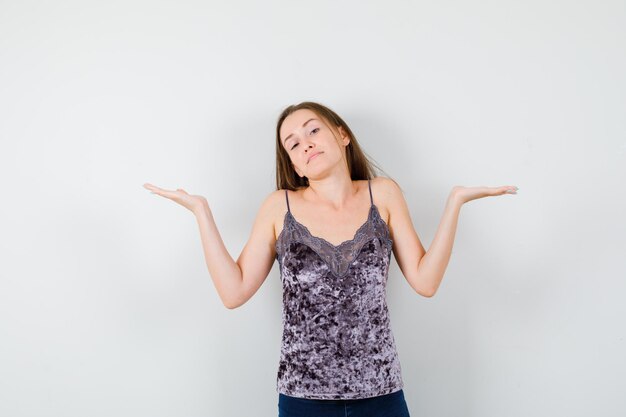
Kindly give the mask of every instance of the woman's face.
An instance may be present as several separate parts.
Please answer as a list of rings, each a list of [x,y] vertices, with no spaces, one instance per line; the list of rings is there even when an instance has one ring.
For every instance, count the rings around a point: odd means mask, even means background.
[[[349,142],[348,136],[344,133],[343,129],[339,128],[339,137],[336,139],[332,131],[316,113],[308,109],[300,109],[289,115],[283,122],[280,129],[280,140],[290,158],[295,171],[302,177],[315,178],[318,173],[334,167],[345,159],[345,147]]]

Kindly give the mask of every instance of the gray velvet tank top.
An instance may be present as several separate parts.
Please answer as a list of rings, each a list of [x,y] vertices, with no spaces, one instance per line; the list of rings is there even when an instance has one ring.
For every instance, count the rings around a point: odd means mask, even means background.
[[[287,190],[285,190],[287,207],[283,228],[276,242],[276,251],[283,291],[282,323],[283,330],[277,380],[277,392],[290,396],[312,399],[360,399],[393,393],[403,388],[401,369],[386,303],[386,286],[392,250],[392,241],[389,230],[373,202],[371,186],[368,180],[371,204],[367,220],[359,228],[353,238],[336,246],[322,238],[313,236],[306,227],[297,221],[290,212]]]

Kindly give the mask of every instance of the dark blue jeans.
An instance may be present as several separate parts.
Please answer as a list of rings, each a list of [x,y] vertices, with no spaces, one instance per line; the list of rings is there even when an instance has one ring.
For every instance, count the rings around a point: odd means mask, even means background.
[[[409,411],[404,396],[403,389],[389,394],[380,396],[361,399],[335,400],[306,399],[289,396],[279,393],[278,404],[279,417],[397,417],[410,417]]]

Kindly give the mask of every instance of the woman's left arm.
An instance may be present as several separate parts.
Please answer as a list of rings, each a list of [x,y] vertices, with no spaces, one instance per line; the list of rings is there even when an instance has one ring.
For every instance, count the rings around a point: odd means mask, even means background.
[[[430,289],[429,294],[431,296],[435,294],[442,280],[450,258],[456,231],[460,210],[463,204],[469,201],[480,198],[490,196],[496,196],[508,193],[515,194],[518,189],[516,186],[487,187],[483,186],[479,187],[474,187],[454,186],[448,198],[442,218],[430,247],[421,259],[418,266],[418,275],[426,287]]]

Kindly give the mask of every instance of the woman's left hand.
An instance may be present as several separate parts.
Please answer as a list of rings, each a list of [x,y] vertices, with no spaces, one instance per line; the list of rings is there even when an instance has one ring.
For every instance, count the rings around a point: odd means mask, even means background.
[[[475,199],[491,196],[497,196],[505,194],[517,194],[518,187],[513,186],[488,187],[484,186],[474,187],[454,186],[451,192],[451,197],[458,200],[462,204]]]

